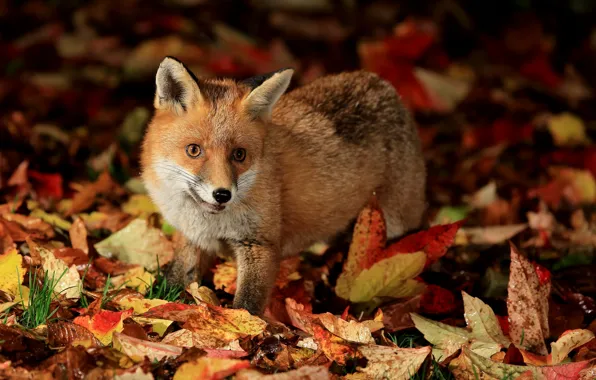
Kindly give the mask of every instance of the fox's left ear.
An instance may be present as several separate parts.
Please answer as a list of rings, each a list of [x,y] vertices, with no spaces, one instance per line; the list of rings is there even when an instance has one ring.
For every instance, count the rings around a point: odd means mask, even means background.
[[[243,101],[244,108],[251,116],[266,119],[270,117],[273,107],[289,86],[294,70],[289,68],[262,75],[253,77],[243,81],[243,83],[253,89]]]
[[[156,109],[168,109],[178,115],[182,114],[192,105],[201,99],[201,94],[197,83],[191,72],[185,67],[183,63],[172,57],[167,57],[161,62],[156,75],[156,92],[154,100],[154,105]]]

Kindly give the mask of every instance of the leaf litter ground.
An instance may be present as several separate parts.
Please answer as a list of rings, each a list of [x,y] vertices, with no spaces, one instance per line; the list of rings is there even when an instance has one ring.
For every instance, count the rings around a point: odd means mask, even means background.
[[[517,16],[505,18],[497,33],[486,25],[483,12],[444,1],[446,11],[458,15],[453,22],[437,14],[379,2],[338,11],[314,0],[306,5],[317,17],[291,7],[245,7],[244,15],[270,15],[262,31],[246,20],[234,19],[225,5],[215,6],[196,1],[176,1],[153,8],[98,1],[83,5],[9,4],[0,21],[6,39],[1,42],[0,130],[0,378],[281,379],[481,379],[596,379],[596,315],[595,248],[596,155],[592,99],[593,78],[584,62],[594,54],[587,45],[569,57],[547,41],[565,39],[529,10],[517,9]],[[284,261],[265,315],[261,318],[229,308],[236,288],[236,263],[220,258],[207,278],[184,289],[170,285],[161,274],[179,244],[180,234],[162,218],[138,179],[139,141],[151,111],[154,71],[165,54],[177,56],[203,75],[245,77],[289,66],[298,67],[295,86],[330,72],[360,67],[375,72],[392,83],[412,112],[419,128],[428,167],[429,212],[425,227],[395,241],[386,240],[383,214],[372,197],[350,231],[330,245],[317,244],[298,257]],[[567,71],[554,63],[567,58]],[[457,44],[446,37],[458,32]],[[367,31],[384,29],[382,36]]]

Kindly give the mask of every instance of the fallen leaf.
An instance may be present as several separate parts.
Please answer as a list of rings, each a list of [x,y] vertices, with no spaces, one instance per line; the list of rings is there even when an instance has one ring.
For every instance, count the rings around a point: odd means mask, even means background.
[[[549,364],[559,364],[564,360],[571,351],[589,342],[595,338],[594,333],[589,330],[583,329],[577,329],[575,330],[568,331],[561,335],[557,341],[551,343],[551,360]]]
[[[159,210],[148,195],[144,194],[133,194],[126,203],[123,203],[121,207],[123,211],[136,217],[145,218],[154,213],[159,213]]]
[[[131,308],[130,310],[115,312],[106,310],[102,310],[92,316],[88,315],[79,316],[74,319],[73,323],[84,327],[93,333],[93,334],[102,344],[106,345],[111,344],[114,332],[122,332],[123,328],[123,321],[132,315],[133,311]]]
[[[45,239],[50,239],[54,237],[55,233],[53,227],[39,218],[32,217],[20,214],[14,214],[8,213],[2,215],[2,219],[4,219],[4,224],[6,229],[13,239],[15,241],[24,241],[27,236],[34,238]]]
[[[112,192],[119,188],[119,186],[111,177],[107,170],[102,172],[96,181],[84,185],[80,189],[74,196],[69,210],[66,211],[65,215],[68,216],[74,215],[86,210],[91,207],[96,200],[98,195],[105,194]]]
[[[40,245],[35,244],[30,246],[31,250],[35,250],[41,257],[43,269],[47,272],[48,279],[54,282],[55,285],[53,290],[57,294],[61,294],[70,299],[80,299],[82,288],[82,282],[78,271],[74,265],[68,267],[65,262],[55,257],[54,253]]]
[[[415,326],[410,316],[410,313],[416,313],[419,311],[421,296],[419,295],[405,301],[388,305],[382,306],[383,314],[383,323],[388,331],[397,331],[409,328]]]
[[[19,285],[21,285],[24,279],[26,271],[27,271],[23,263],[23,257],[14,248],[0,255],[0,289],[12,296],[16,296],[19,292]]]
[[[59,214],[55,213],[49,214],[38,208],[31,212],[30,217],[38,218],[51,225],[55,227],[59,228],[63,230],[69,230],[72,224],[62,218]]]
[[[236,288],[237,270],[235,262],[227,261],[216,265],[214,271],[213,282],[215,286],[215,289],[220,289],[224,291],[229,294],[235,294]]]
[[[84,222],[81,218],[76,218],[69,230],[69,236],[71,240],[72,246],[74,248],[81,249],[85,254],[89,254],[89,248],[87,240],[87,236],[88,234]]]
[[[329,371],[325,366],[313,366],[307,365],[297,369],[285,372],[280,372],[273,374],[265,374],[253,369],[244,369],[235,374],[235,379],[240,380],[292,380],[296,379],[303,380],[327,380],[331,379]]]
[[[161,337],[163,337],[170,325],[175,322],[169,320],[154,318],[135,317],[137,316],[131,318],[136,322],[144,326],[151,325],[152,331],[156,333]],[[167,342],[162,342],[165,343]]]
[[[80,325],[64,321],[56,321],[48,324],[48,343],[52,348],[60,347],[82,345],[88,348],[91,347],[100,347],[101,345],[98,339],[86,328]]]
[[[558,146],[571,146],[586,145],[592,143],[586,133],[584,122],[577,116],[567,112],[564,112],[560,114],[550,116],[548,120],[548,128],[554,140],[554,143]]]
[[[498,320],[492,309],[478,298],[471,296],[462,290],[465,313],[464,311],[464,315],[467,324],[475,338],[488,342],[492,341],[504,347],[508,347],[511,343],[509,339],[503,334]]]
[[[229,309],[204,303],[194,306],[172,303],[157,306],[142,315],[143,317],[167,319],[183,323],[182,327],[195,333],[203,339],[203,345],[208,348],[219,348],[237,339],[250,336],[255,336],[262,333],[267,325],[266,322],[243,309]]]
[[[169,302],[164,300],[158,299],[148,299],[142,298],[142,294],[130,294],[122,297],[117,298],[112,301],[117,305],[120,310],[126,310],[133,309],[135,314],[142,314],[154,307],[166,304]]]
[[[183,352],[182,348],[161,343],[157,343],[139,339],[116,332],[113,335],[113,348],[125,354],[133,360],[138,363],[143,361],[145,357],[152,361],[158,361],[164,358],[175,357],[179,356]]]
[[[541,285],[538,276],[534,267],[526,258],[522,256],[514,245],[510,243],[511,251],[510,278],[508,288],[507,308],[510,321],[510,337],[517,346],[536,353],[544,355],[548,354],[545,342],[545,338],[549,336],[548,317],[548,298],[550,294],[550,282],[545,284]]]
[[[424,284],[412,279],[421,273],[426,262],[426,256],[423,251],[412,253],[400,254],[381,260],[368,269],[362,270],[354,280],[349,295],[350,302],[366,302],[371,300],[376,297],[386,297],[403,298],[413,296],[421,293],[424,288]]]
[[[142,219],[135,219],[124,228],[98,243],[94,245],[99,254],[108,258],[115,257],[120,260],[128,263],[139,264],[149,271],[153,271],[157,270],[157,263],[164,265],[168,263],[173,257],[173,245],[160,230],[149,226],[147,221]],[[139,236],[144,238],[139,242]]]
[[[196,281],[189,285],[186,291],[193,296],[193,298],[198,305],[202,302],[217,306],[221,306],[219,300],[214,292],[209,288],[205,286],[201,286],[199,287]]]
[[[566,364],[561,364],[553,366],[544,366],[540,367],[534,366],[526,366],[506,364],[497,362],[477,354],[467,348],[463,348],[463,353],[470,358],[473,365],[478,370],[500,379],[507,377],[511,377],[515,378],[529,371],[533,374],[533,379],[543,380],[558,379],[556,380],[570,379],[568,380],[578,379],[579,373],[589,365],[591,361],[585,361]]]
[[[232,353],[238,354],[242,353],[241,357],[247,354],[239,344],[239,340],[233,340],[229,342],[225,342],[204,334],[194,332],[183,328],[167,335],[163,338],[162,343],[168,344],[180,347],[187,347],[185,348],[195,347],[207,350],[229,351]]]
[[[173,380],[185,380],[198,379],[213,380],[224,379],[243,369],[250,367],[250,362],[245,360],[213,358],[202,357],[194,361],[182,364],[177,370],[173,377]]]
[[[139,266],[131,269],[123,275],[119,276],[113,277],[111,281],[115,287],[119,287],[124,286],[131,289],[134,289],[140,293],[145,294],[148,288],[151,287],[155,280],[154,276],[144,268]]]
[[[529,225],[525,224],[519,224],[511,225],[482,227],[466,228],[461,228],[467,237],[469,243],[476,244],[499,244],[508,240],[527,228]]]
[[[391,379],[398,379],[408,380],[417,373],[423,363],[430,353],[432,349],[428,346],[419,348],[396,348],[376,345],[360,346],[358,350],[369,360],[365,368],[356,367],[358,371],[366,374],[375,379],[380,378],[386,378],[387,374],[391,374]]]

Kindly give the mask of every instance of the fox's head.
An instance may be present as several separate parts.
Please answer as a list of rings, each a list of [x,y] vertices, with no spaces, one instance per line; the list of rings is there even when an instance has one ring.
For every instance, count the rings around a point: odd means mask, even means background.
[[[293,73],[293,69],[286,69],[238,82],[230,79],[198,79],[178,60],[167,56],[161,63],[156,75],[156,91],[154,101],[155,112],[144,137],[141,161],[144,180],[152,196],[162,205],[170,201],[179,204],[188,204],[181,199],[190,200],[207,212],[217,213],[246,197],[259,174],[259,163],[262,157],[264,140],[273,107],[288,87]]]

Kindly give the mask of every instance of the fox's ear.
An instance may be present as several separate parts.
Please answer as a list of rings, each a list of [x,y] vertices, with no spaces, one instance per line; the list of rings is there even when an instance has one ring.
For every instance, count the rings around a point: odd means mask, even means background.
[[[244,107],[247,112],[254,117],[260,117],[266,119],[270,117],[274,105],[289,86],[294,70],[292,69],[283,69],[278,71],[258,76],[253,77],[243,81],[243,83],[252,89],[243,102]]]
[[[179,115],[185,112],[189,106],[201,99],[201,95],[196,80],[188,69],[179,61],[172,57],[167,57],[161,62],[156,75],[156,92],[154,100],[154,105],[156,109],[171,109],[175,114]]]

